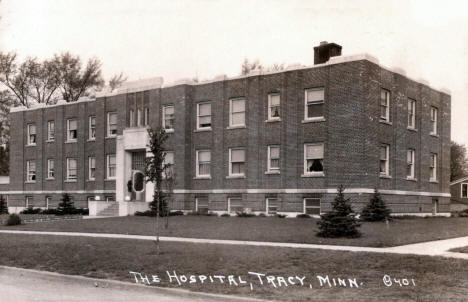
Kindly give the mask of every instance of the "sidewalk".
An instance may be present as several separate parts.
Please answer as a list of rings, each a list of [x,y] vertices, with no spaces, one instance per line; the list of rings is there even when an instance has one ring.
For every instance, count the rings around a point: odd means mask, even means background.
[[[468,253],[461,253],[449,252],[450,249],[468,246],[468,236],[456,238],[441,240],[412,244],[386,248],[362,247],[350,246],[307,244],[293,243],[270,242],[248,241],[230,240],[208,239],[173,237],[160,237],[160,241],[182,242],[212,244],[242,245],[253,246],[278,247],[290,248],[317,249],[358,252],[389,253],[402,254],[409,254],[429,256],[439,256],[453,258],[468,259]],[[19,234],[47,235],[64,236],[75,236],[101,238],[129,239],[140,240],[155,240],[154,236],[116,234],[90,233],[68,232],[54,232],[32,231],[0,230],[0,233]]]

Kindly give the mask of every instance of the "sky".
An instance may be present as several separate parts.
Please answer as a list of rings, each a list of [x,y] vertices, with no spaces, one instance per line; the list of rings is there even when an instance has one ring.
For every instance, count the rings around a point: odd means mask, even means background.
[[[162,76],[166,84],[182,78],[209,79],[222,74],[238,76],[243,59],[259,59],[263,65],[271,65],[275,63],[313,65],[313,47],[324,41],[335,42],[343,46],[343,55],[367,53],[378,58],[382,66],[403,68],[410,78],[427,80],[433,88],[449,88],[452,96],[452,139],[468,146],[468,50],[468,2],[464,1],[302,1],[262,1],[166,0],[0,0],[0,51],[16,51],[21,59],[30,56],[45,59],[67,50],[86,59],[95,56],[102,60],[104,77],[108,79],[114,74],[122,72],[131,80]]]

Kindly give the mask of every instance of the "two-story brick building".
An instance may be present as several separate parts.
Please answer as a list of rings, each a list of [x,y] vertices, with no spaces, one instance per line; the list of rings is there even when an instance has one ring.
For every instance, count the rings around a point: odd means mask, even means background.
[[[11,210],[19,210],[28,206],[43,207],[57,206],[64,191],[70,193],[78,206],[89,207],[92,214],[104,213],[125,215],[147,208],[153,188],[151,183],[140,186],[135,193],[135,172],[143,171],[147,140],[146,127],[163,126],[168,133],[166,162],[171,164],[175,177],[173,210],[190,210],[228,212],[250,209],[255,212],[296,214],[301,213],[317,214],[329,210],[338,185],[343,184],[357,211],[369,200],[374,188],[378,188],[394,214],[444,214],[449,212],[450,112],[450,95],[442,90],[435,90],[426,83],[412,80],[401,70],[393,70],[380,66],[377,60],[369,55],[341,56],[341,46],[324,43],[315,48],[315,66],[294,66],[281,71],[269,72],[255,71],[248,75],[231,78],[221,76],[209,81],[197,83],[186,81],[164,86],[161,78],[129,83],[112,93],[103,93],[94,99],[83,99],[74,103],[59,102],[53,106],[13,109],[11,113],[11,139],[9,205]]]

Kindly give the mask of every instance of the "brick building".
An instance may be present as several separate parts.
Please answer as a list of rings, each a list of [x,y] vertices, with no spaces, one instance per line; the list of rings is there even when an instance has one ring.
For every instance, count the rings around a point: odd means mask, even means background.
[[[103,93],[94,99],[83,99],[74,103],[60,102],[54,106],[14,109],[11,113],[11,139],[9,205],[11,212],[29,206],[42,207],[58,205],[62,192],[69,192],[78,206],[89,207],[91,214],[115,214],[126,215],[146,208],[152,195],[152,184],[136,184],[143,168],[147,141],[146,127],[164,126],[169,134],[166,161],[171,164],[176,181],[171,209],[228,212],[250,209],[255,212],[296,214],[301,213],[317,214],[329,210],[338,185],[344,185],[355,209],[359,210],[368,200],[374,189],[378,188],[394,213],[429,214],[444,214],[449,212],[450,114],[450,95],[446,92],[433,89],[427,83],[411,80],[403,71],[384,68],[370,55],[341,56],[341,45],[323,43],[315,49],[315,66],[294,66],[282,71],[268,72],[254,71],[248,75],[231,78],[221,76],[209,81],[197,83],[183,81],[163,87],[161,78],[129,83],[112,93]]]

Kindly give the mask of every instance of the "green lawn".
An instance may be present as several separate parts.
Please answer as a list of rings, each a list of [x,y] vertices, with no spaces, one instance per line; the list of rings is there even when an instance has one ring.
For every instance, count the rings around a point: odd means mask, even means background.
[[[370,301],[390,301],[413,300],[423,301],[462,300],[468,296],[468,261],[436,257],[313,250],[282,248],[264,248],[260,247],[161,242],[161,255],[155,256],[155,244],[151,241],[55,236],[0,234],[0,265],[37,269],[69,274],[134,282],[134,278],[130,271],[159,276],[161,281],[158,286],[178,287],[190,290],[289,301],[335,300]],[[166,271],[175,271],[179,274],[239,276],[248,284],[237,286],[219,282],[200,284],[200,282],[178,286],[175,282],[169,283]],[[261,285],[256,276],[247,273],[252,272],[284,277],[293,276],[306,277],[303,287],[296,278],[296,285],[283,286],[275,288],[267,284]],[[317,275],[332,278],[355,279],[360,288],[337,287],[320,286]],[[381,280],[385,274],[395,278],[403,278],[414,279],[416,286],[400,286],[393,281],[393,286],[387,288]]]
[[[265,218],[214,217],[200,216],[174,216],[169,218],[169,229],[162,229],[161,235],[168,236],[221,239],[306,243],[380,247],[396,246],[405,244],[464,236],[468,236],[468,218],[430,218],[396,219],[390,222],[388,226],[384,223],[363,223],[361,229],[363,237],[355,239],[326,239],[314,236],[317,230],[317,219],[295,218],[290,219],[273,217]],[[10,227],[0,226],[0,229],[77,232],[112,233],[147,235],[153,235],[155,227],[155,218],[147,217],[128,216],[122,217],[99,219],[50,222],[46,222]]]

